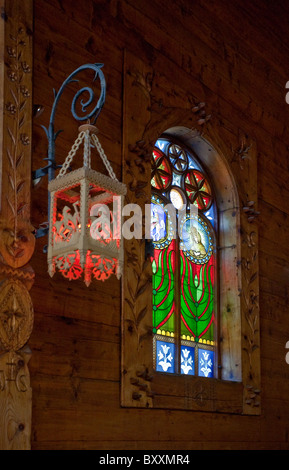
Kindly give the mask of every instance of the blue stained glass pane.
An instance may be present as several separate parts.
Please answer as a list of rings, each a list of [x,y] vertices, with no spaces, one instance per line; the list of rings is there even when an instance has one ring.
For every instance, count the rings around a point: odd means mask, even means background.
[[[160,140],[158,140],[155,145],[162,151],[165,152],[165,150],[167,146],[169,143],[170,142],[162,139]]]
[[[210,220],[211,223],[214,228],[215,224],[215,206],[213,203],[212,205],[208,211],[204,213],[204,214],[208,220]]]
[[[187,375],[194,375],[194,347],[185,346],[181,346],[181,373]]]
[[[177,186],[181,187],[181,175],[180,175],[173,173],[173,179],[172,184]]]
[[[200,376],[209,377],[213,377],[214,375],[214,351],[202,349],[200,348],[198,352],[198,375]]]
[[[190,169],[199,169],[197,170],[202,171],[202,169],[198,163],[197,163],[195,159],[192,158],[190,154],[188,154],[189,158],[189,162],[188,167]]]
[[[175,344],[173,343],[157,340],[156,341],[156,370],[160,372],[164,372],[173,373],[175,372]]]

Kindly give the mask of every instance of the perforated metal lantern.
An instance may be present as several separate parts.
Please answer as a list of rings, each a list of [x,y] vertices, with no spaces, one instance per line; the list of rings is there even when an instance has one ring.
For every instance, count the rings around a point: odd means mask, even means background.
[[[126,192],[126,186],[118,181],[112,169],[96,135],[97,129],[89,124],[80,126],[78,136],[58,176],[53,180],[49,182],[48,188],[50,195],[50,210],[48,252],[48,272],[52,277],[57,269],[65,277],[70,280],[78,279],[83,276],[85,282],[88,286],[93,278],[104,281],[114,274],[119,278],[122,274],[123,264],[123,246],[121,234],[123,199]],[[92,147],[97,150],[108,171],[108,176],[91,169],[91,151]],[[83,167],[69,172],[67,170],[74,156],[83,143]]]

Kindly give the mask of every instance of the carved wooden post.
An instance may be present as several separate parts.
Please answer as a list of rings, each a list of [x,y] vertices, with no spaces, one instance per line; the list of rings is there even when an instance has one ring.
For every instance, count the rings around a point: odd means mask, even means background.
[[[32,394],[30,384],[28,365],[31,353],[27,343],[32,332],[33,320],[33,308],[29,291],[33,284],[34,272],[28,263],[34,251],[35,239],[30,221],[30,204],[32,89],[32,34],[33,4],[32,0],[0,0],[1,15],[0,24],[0,49],[1,53],[0,80],[0,121],[1,128],[0,153],[0,162],[2,170],[1,186],[0,239],[0,450],[26,450],[30,448]]]

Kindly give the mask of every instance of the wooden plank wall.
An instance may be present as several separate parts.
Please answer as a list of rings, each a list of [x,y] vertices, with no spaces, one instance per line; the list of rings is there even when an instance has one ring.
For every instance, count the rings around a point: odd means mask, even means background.
[[[35,283],[31,292],[35,312],[34,329],[30,339],[32,354],[30,369],[33,394],[32,449],[288,449],[289,413],[289,366],[285,360],[285,345],[289,338],[288,304],[289,300],[288,266],[289,258],[289,192],[288,188],[289,108],[285,100],[285,85],[289,77],[289,51],[288,44],[289,8],[283,1],[257,0],[253,2],[242,0],[195,1],[183,0],[168,1],[160,0],[87,0],[81,4],[72,0],[34,0],[34,103],[45,108],[33,121],[33,170],[43,166],[47,143],[41,124],[47,126],[53,100],[53,88],[58,89],[64,80],[74,69],[87,62],[105,62],[104,72],[107,80],[107,100],[98,122],[100,139],[117,175],[121,179],[122,119],[122,90],[124,50],[128,50],[153,67],[163,67],[167,82],[197,81],[215,120],[224,118],[234,126],[246,121],[258,147],[258,174],[260,253],[260,295],[262,411],[258,417],[192,412],[120,408],[120,282],[113,278],[104,283],[94,283],[88,288],[80,281],[69,283],[56,274],[51,280],[47,273],[46,255],[42,252],[47,240],[38,238],[32,264],[36,274]],[[58,112],[57,129],[66,129],[57,142],[61,164],[78,131],[70,112],[69,96],[64,96]],[[37,227],[47,219],[47,182],[45,178],[32,192],[32,223]]]

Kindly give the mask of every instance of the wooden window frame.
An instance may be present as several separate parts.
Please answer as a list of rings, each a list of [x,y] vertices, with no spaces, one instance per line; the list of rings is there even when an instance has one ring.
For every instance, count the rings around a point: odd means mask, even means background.
[[[131,54],[126,53],[124,68],[123,150],[123,180],[128,189],[125,203],[136,203],[142,208],[144,229],[145,225],[145,205],[150,203],[151,156],[154,144],[164,131],[178,139],[196,152],[205,167],[210,167],[211,175],[218,174],[219,178],[214,178],[220,213],[220,236],[219,255],[221,265],[229,267],[220,271],[220,354],[222,358],[221,379],[159,373],[154,371],[152,348],[151,264],[146,252],[145,239],[124,240],[124,273],[122,281],[122,320],[121,405],[127,407],[141,407],[209,411],[255,415],[260,414],[260,373],[258,247],[258,229],[256,221],[257,181],[256,145],[254,141],[238,130],[231,132],[229,146],[228,135],[219,124],[202,127],[191,109],[182,109],[177,96],[175,109],[163,107],[156,109],[152,106],[151,85],[148,81],[152,74],[150,67]],[[157,86],[154,91],[162,97],[162,91]]]

